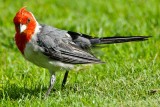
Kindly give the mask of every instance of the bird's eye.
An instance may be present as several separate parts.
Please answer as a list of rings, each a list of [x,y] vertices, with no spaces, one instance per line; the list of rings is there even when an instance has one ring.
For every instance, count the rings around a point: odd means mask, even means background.
[[[31,22],[30,21],[29,17],[27,20],[27,23]]]

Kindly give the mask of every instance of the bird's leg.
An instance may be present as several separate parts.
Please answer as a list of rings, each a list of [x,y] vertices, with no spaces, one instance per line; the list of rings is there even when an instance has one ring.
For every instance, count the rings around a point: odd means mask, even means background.
[[[69,71],[66,71],[62,82],[62,87],[63,89],[66,83]]]
[[[45,95],[45,97],[49,97],[47,96],[51,93],[50,92],[54,85],[56,78],[55,73],[51,73],[50,84],[50,85]]]

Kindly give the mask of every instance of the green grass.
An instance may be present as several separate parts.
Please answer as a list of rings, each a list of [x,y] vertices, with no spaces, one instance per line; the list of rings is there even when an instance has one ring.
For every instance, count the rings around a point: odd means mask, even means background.
[[[25,2],[21,0],[1,0],[0,7],[0,62],[0,106],[6,107],[13,106],[50,106],[71,106],[90,106],[99,107],[114,106],[143,106],[159,106],[160,104],[160,60],[160,13],[159,0],[99,0],[101,1],[93,0],[40,0],[29,0]],[[65,89],[61,91],[61,83],[63,78],[64,72],[57,72],[57,80],[54,89],[48,99],[44,101],[43,96],[47,89],[49,80],[49,73],[47,70],[38,67],[26,61],[22,56],[15,45],[14,40],[14,36],[15,32],[13,22],[12,20],[16,13],[22,6],[27,6],[27,9],[33,13],[39,22],[54,26],[63,29],[75,31],[84,33],[99,37],[112,36],[119,35],[123,36],[144,35],[149,35],[153,36],[148,41],[120,44],[107,45],[106,47],[100,50],[96,50],[95,54],[104,61],[106,61],[106,64],[93,65],[88,67],[83,67],[78,71],[76,67],[69,73],[69,77]],[[156,93],[151,93],[149,92],[155,88]]]

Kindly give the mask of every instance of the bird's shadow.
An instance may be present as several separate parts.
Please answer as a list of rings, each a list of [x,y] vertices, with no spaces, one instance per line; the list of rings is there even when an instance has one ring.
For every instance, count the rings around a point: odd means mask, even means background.
[[[48,88],[44,86],[40,85],[37,86],[32,88],[22,87],[19,86],[15,84],[9,84],[11,85],[2,88],[3,90],[4,91],[0,90],[0,100],[8,98],[11,99],[16,100],[24,98],[26,98],[26,97],[30,99],[33,97],[42,98],[43,100],[45,96],[45,92],[46,92]],[[69,91],[77,92],[78,91],[77,86],[78,85],[69,85],[68,83],[69,86],[57,89],[53,88],[52,90],[52,94],[59,90],[63,93],[63,92],[68,93],[69,93]]]
[[[40,85],[32,88],[21,87],[16,85],[17,84],[13,84],[8,87],[3,87],[3,91],[0,91],[0,100],[6,98],[4,99],[9,98],[15,100],[22,98],[28,97],[29,98],[34,97],[32,96],[37,97],[43,96],[41,97],[43,97],[45,92],[47,89],[47,87],[44,87]]]

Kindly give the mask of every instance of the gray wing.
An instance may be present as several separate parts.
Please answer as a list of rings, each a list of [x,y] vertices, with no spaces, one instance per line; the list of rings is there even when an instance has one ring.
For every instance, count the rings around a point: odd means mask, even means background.
[[[68,35],[67,31],[61,30],[48,26],[42,26],[41,32],[38,36],[38,45],[44,49],[43,54],[44,54],[50,58],[54,60],[60,61],[64,63],[77,64],[97,63],[101,63],[102,62],[90,53],[82,49],[80,45],[72,41],[72,37],[69,35]],[[84,41],[84,43],[86,42],[88,41]]]

